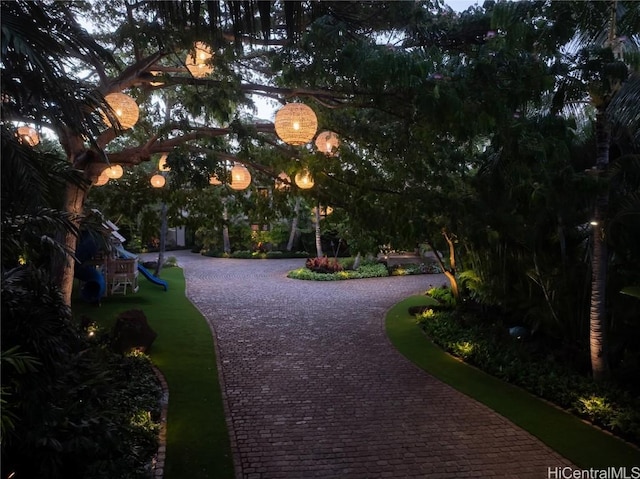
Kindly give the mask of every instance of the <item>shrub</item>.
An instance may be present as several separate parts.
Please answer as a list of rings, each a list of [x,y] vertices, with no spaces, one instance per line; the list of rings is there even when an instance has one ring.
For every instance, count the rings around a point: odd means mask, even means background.
[[[83,330],[71,321],[70,311],[64,304],[61,296],[44,271],[29,266],[2,273],[2,389],[1,393],[3,421],[2,452],[2,477],[14,471],[17,477],[36,477],[40,478],[77,477],[92,479],[111,477],[144,478],[149,476],[151,460],[156,450],[161,390],[148,358],[142,355],[123,356],[113,353],[99,340],[87,338],[93,329]],[[15,353],[20,353],[21,368],[11,367],[16,361]],[[8,412],[12,418],[21,418],[11,424],[4,422]]]
[[[324,281],[331,281],[351,279],[360,279],[376,277],[384,277],[388,276],[387,268],[382,264],[371,264],[362,266],[357,270],[345,270],[334,273],[317,273],[312,271],[305,267],[294,270],[288,273],[287,277],[294,279]]]
[[[175,256],[169,256],[165,261],[162,268],[177,267],[178,264],[177,259]]]
[[[233,252],[228,256],[232,258],[245,259],[249,259],[253,258],[253,254],[251,251],[247,250],[240,250],[242,251],[237,251]]]
[[[344,270],[342,266],[336,259],[331,260],[331,259],[325,256],[326,257],[312,258],[308,258],[305,264],[306,268],[314,272],[319,273],[333,273]]]
[[[455,306],[455,299],[452,292],[449,288],[441,287],[435,287],[428,290],[426,294],[434,299],[444,306],[451,307]]]
[[[442,273],[440,268],[435,261],[428,261],[418,264],[412,263],[400,264],[389,267],[390,275],[395,276],[409,275],[422,274],[435,274]]]
[[[499,321],[485,318],[481,321],[468,313],[452,310],[435,310],[429,309],[416,315],[417,320],[430,338],[446,351],[499,378],[517,385],[578,415],[635,443],[640,443],[640,400],[616,384],[600,384],[566,366],[560,357],[556,358],[551,350],[533,342],[517,340],[509,335],[505,326]],[[435,288],[431,297],[437,297],[442,289]]]

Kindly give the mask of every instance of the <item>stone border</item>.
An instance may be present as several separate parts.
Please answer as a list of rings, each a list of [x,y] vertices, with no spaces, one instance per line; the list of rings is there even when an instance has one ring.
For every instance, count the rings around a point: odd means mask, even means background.
[[[152,364],[152,368],[160,383],[162,390],[161,406],[160,427],[158,438],[158,450],[152,460],[151,469],[153,479],[162,479],[164,474],[164,469],[166,457],[166,444],[167,422],[167,417],[169,397],[169,392],[168,385],[164,376],[160,370],[156,366]]]

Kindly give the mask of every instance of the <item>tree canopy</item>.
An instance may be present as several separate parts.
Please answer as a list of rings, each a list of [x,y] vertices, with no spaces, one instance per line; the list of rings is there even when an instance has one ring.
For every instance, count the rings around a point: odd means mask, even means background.
[[[266,223],[293,215],[292,195],[304,196],[310,205],[330,205],[340,214],[343,234],[366,240],[357,249],[389,244],[400,250],[427,241],[437,252],[451,248],[456,268],[441,255],[442,264],[477,302],[502,308],[536,329],[583,344],[588,318],[585,279],[590,273],[591,229],[596,196],[605,189],[610,200],[604,233],[609,248],[609,320],[618,313],[627,323],[626,302],[617,291],[638,284],[638,74],[640,10],[635,2],[486,2],[458,13],[437,0],[416,2],[279,2],[121,1],[74,3],[16,1],[2,3],[3,141],[16,121],[52,131],[78,179],[67,183],[65,201],[57,204],[77,230],[87,195],[91,204],[126,195],[130,202],[113,208],[115,214],[132,215],[153,201],[148,181],[161,154],[168,153],[168,193],[164,193],[174,222],[223,221],[221,199],[232,194],[253,220]],[[319,131],[335,131],[341,140],[337,156],[326,156],[312,144],[291,147],[278,139],[271,119],[257,118],[256,101],[278,106],[292,101],[308,104],[318,117]],[[210,176],[228,183],[230,166],[239,161],[252,171],[251,193],[211,193]],[[104,99],[115,92],[127,92],[140,107],[140,118],[132,129],[119,128],[116,112]],[[596,113],[604,114],[611,131],[607,169],[593,175],[598,153]],[[314,188],[302,191],[292,182],[289,193],[273,192],[274,180],[283,171],[291,178],[305,167],[314,175]],[[125,177],[102,188],[91,186],[109,163],[125,166]],[[205,75],[188,70],[190,59],[204,49],[212,55],[203,64]],[[71,269],[61,271],[63,288],[70,294]],[[72,252],[75,246],[73,230],[62,244]],[[258,190],[270,192],[264,205]]]

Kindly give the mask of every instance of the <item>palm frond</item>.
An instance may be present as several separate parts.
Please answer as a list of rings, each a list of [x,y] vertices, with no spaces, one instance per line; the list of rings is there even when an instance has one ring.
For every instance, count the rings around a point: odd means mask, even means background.
[[[610,103],[607,110],[610,118],[613,124],[615,129],[623,129],[631,133],[634,143],[640,147],[640,73],[633,73],[623,85]]]

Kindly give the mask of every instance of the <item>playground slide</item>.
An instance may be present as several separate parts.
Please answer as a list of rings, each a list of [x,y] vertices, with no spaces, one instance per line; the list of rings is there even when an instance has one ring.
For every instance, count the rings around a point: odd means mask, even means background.
[[[165,281],[155,276],[148,270],[143,266],[140,264],[138,264],[138,269],[147,279],[153,283],[162,286],[166,292],[168,289],[168,283]]]
[[[76,265],[74,272],[75,277],[84,282],[80,290],[80,295],[83,300],[92,303],[97,303],[106,293],[106,282],[103,274],[93,266],[88,266]]]
[[[165,281],[153,275],[152,273],[139,263],[138,264],[138,271],[142,273],[149,281],[155,284],[162,286],[166,292],[168,289],[168,283]],[[125,258],[130,259],[136,258],[138,256],[119,246],[115,248],[118,251],[119,255]]]

